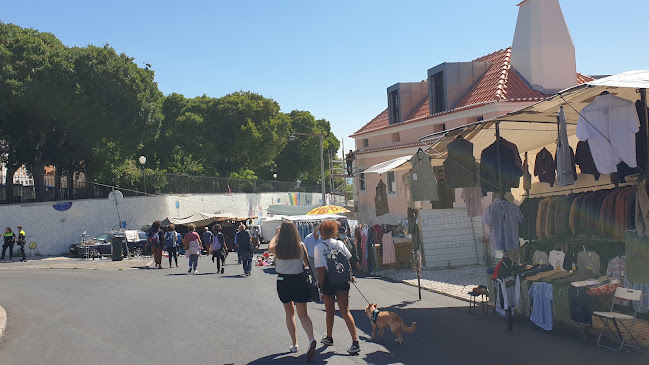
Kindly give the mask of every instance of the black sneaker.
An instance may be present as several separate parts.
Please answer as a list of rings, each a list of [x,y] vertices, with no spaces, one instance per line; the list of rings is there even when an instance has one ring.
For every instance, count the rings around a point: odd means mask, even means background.
[[[349,352],[347,353],[354,354],[360,352],[360,348],[359,343],[358,341],[354,341],[351,346],[347,351]]]
[[[333,346],[334,342],[332,338],[333,337],[324,337],[321,341],[322,344],[326,346]]]

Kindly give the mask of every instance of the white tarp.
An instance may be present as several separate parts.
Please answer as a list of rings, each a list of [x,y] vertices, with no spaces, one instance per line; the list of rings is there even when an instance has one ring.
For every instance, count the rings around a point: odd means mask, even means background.
[[[374,165],[364,170],[363,173],[368,174],[382,174],[390,171],[394,171],[398,170],[405,165],[409,165],[409,161],[413,155],[403,156],[384,162]],[[406,166],[405,170],[410,169],[410,166]]]
[[[340,219],[347,218],[346,216],[334,214],[323,214],[319,215],[298,215],[294,216],[276,215],[269,218],[266,218],[261,221],[266,222],[280,222],[284,220],[289,220],[295,222],[314,222],[326,220],[331,219],[335,220]]]
[[[538,149],[556,142],[557,136],[557,116],[560,106],[564,106],[564,111],[566,116],[568,137],[575,135],[578,116],[578,112],[593,101],[595,97],[605,91],[634,102],[640,99],[640,94],[636,91],[641,88],[649,88],[649,70],[641,70],[622,73],[590,82],[567,89],[542,101],[512,112],[480,122],[424,137],[421,141],[432,146],[427,151],[433,158],[442,159],[446,158],[446,146],[460,134],[474,144],[474,153],[478,159],[481,152],[495,141],[495,133],[496,121],[500,122],[500,133],[502,137],[516,145],[521,153]]]
[[[221,221],[233,219],[238,219],[235,215],[228,213],[213,214],[207,213],[202,213],[198,212],[188,217],[182,218],[175,218],[169,217],[165,219],[162,223],[164,225],[172,224],[177,225],[187,225],[192,223],[198,226],[205,226],[217,221]]]

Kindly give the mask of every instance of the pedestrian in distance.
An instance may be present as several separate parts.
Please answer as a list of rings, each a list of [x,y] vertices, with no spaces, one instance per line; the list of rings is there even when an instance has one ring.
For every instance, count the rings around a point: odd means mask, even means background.
[[[180,234],[175,231],[175,227],[172,223],[167,227],[167,231],[165,234],[165,244],[169,259],[169,267],[172,268],[172,257],[175,262],[176,267],[179,267],[178,262],[178,248],[180,244],[181,238]]]
[[[349,294],[350,286],[349,281],[354,281],[349,263],[352,256],[344,243],[335,239],[338,235],[338,222],[331,220],[327,220],[320,225],[320,233],[323,241],[315,247],[314,254],[315,268],[318,272],[318,281],[326,311],[326,336],[321,341],[324,345],[333,346],[332,332],[335,314],[335,302],[337,298],[340,315],[345,321],[352,339],[352,345],[347,351],[351,353],[358,353],[360,348],[354,320],[349,310]]]
[[[26,262],[25,243],[26,245],[26,234],[22,226],[18,226],[17,228],[19,233],[18,232],[18,237],[16,242],[22,254],[22,262]]]
[[[207,256],[211,254],[211,244],[213,240],[213,235],[210,231],[208,226],[207,226],[203,228],[202,238],[202,242],[204,242],[205,243],[204,248],[207,252]]]
[[[217,269],[217,273],[224,274],[225,259],[227,256],[227,248],[225,242],[225,238],[222,232],[222,228],[220,224],[215,224],[213,230],[212,234],[213,239],[211,245],[212,261],[214,262],[216,259]]]
[[[192,273],[197,274],[197,268],[198,260],[201,254],[203,247],[201,240],[199,236],[195,231],[197,227],[193,224],[188,225],[188,233],[186,233],[183,240],[183,244],[186,254],[189,258],[189,268],[188,273]]]
[[[4,242],[2,248],[2,254],[0,258],[2,260],[6,259],[5,258],[5,253],[8,248],[9,250],[9,256],[10,260],[13,260],[13,251],[15,240],[15,235],[12,231],[10,227],[6,227],[6,230],[4,234]]]
[[[276,271],[278,275],[277,280],[277,290],[279,298],[284,307],[286,318],[286,323],[292,342],[289,352],[296,353],[298,348],[297,334],[295,316],[295,309],[297,313],[303,328],[309,339],[309,347],[306,357],[308,361],[314,357],[317,343],[314,337],[312,322],[307,311],[307,303],[309,296],[309,290],[304,267],[308,265],[308,258],[305,245],[301,242],[297,228],[293,222],[284,222],[277,228],[275,236],[269,242],[269,251],[274,254]]]
[[[317,244],[321,242],[322,240],[319,234],[319,228],[320,224],[315,222],[313,232],[307,235],[304,240],[304,244],[306,247],[308,254],[308,259],[310,263],[311,267],[315,268],[314,261],[314,250]],[[313,274],[316,281],[318,281],[317,270],[314,270]]]
[[[161,221],[154,221],[151,228],[147,233],[148,240],[146,244],[150,246],[154,260],[156,269],[162,269],[161,263],[162,257],[162,253],[164,245],[164,235],[161,229]]]
[[[235,243],[238,247],[238,253],[241,259],[243,265],[243,269],[245,276],[251,276],[253,251],[252,244],[250,233],[246,229],[246,225],[240,224],[238,231],[235,235]]]

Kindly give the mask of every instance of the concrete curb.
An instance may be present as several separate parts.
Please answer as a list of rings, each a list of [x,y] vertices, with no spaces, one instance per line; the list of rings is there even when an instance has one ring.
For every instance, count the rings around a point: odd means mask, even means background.
[[[453,298],[459,300],[467,302],[469,302],[469,299],[462,297],[449,293],[434,289],[428,288],[421,286],[422,290],[424,290],[438,294]],[[416,284],[408,282],[404,280],[399,281],[385,276],[380,275],[381,278],[389,281],[394,282],[405,284],[416,288],[418,287]]]
[[[7,317],[5,309],[0,305],[0,339],[1,339],[3,334],[6,327],[7,321]]]

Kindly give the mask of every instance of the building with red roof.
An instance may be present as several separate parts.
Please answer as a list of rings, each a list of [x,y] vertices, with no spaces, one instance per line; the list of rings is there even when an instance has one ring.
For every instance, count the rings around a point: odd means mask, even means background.
[[[363,174],[362,171],[374,165],[402,156],[410,156],[425,145],[419,141],[424,136],[505,114],[542,100],[563,89],[592,80],[593,79],[576,71],[574,46],[557,0],[526,0],[519,4],[519,12],[512,46],[466,62],[445,62],[428,70],[426,81],[398,83],[387,88],[387,108],[350,136],[355,140],[356,151],[354,189],[360,220],[366,222],[375,217],[374,208],[375,187],[381,179],[387,186],[390,212],[404,217],[407,209],[405,195],[401,184],[403,172],[391,172],[378,175]],[[457,191],[456,206],[464,206]],[[421,208],[431,208],[431,203],[421,203]]]

